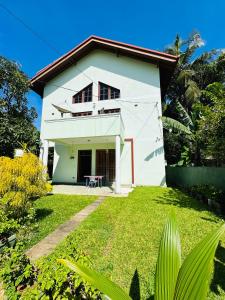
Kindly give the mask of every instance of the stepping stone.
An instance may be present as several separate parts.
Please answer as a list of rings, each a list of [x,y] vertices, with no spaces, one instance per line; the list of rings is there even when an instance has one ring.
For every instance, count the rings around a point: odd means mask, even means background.
[[[58,244],[73,231],[77,228],[84,219],[89,215],[103,202],[105,198],[104,196],[100,196],[97,200],[86,207],[76,214],[69,220],[63,224],[61,225],[54,231],[47,236],[37,244],[27,251],[26,254],[30,259],[32,261],[33,261],[37,260],[43,256],[45,256],[49,255]]]

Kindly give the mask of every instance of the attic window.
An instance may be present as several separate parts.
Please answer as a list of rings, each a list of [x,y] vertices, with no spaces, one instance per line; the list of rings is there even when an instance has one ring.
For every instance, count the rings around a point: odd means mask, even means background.
[[[76,103],[91,102],[92,100],[92,84],[89,85],[83,89],[73,96],[72,103]]]
[[[99,82],[99,100],[104,100],[115,99],[120,97],[120,90],[111,86],[107,85],[103,83]]]

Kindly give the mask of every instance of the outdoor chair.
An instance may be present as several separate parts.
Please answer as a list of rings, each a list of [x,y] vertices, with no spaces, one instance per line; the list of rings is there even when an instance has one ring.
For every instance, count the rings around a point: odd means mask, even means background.
[[[96,187],[97,183],[97,181],[94,176],[92,177],[90,177],[89,182],[89,187]]]

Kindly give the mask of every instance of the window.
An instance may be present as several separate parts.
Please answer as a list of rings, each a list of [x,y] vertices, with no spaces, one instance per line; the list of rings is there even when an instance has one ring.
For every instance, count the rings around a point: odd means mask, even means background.
[[[106,109],[100,110],[99,109],[98,114],[104,114],[119,113],[120,112],[120,108],[116,108],[114,109]]]
[[[103,83],[99,82],[99,100],[104,100],[115,99],[120,97],[120,90],[116,88],[110,86]]]
[[[76,103],[91,102],[92,100],[92,84],[89,85],[79,92],[73,96],[73,98],[72,103]]]
[[[85,116],[92,115],[92,111],[86,111],[86,112],[72,113],[72,117],[76,117]]]

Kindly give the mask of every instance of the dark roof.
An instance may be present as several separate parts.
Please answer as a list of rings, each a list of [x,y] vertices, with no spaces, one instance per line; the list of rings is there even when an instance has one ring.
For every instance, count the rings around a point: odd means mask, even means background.
[[[158,65],[160,69],[160,74],[162,93],[164,94],[174,69],[178,61],[178,57],[166,53],[153,50],[124,43],[96,36],[91,36],[80,44],[44,68],[37,72],[35,76],[30,80],[31,88],[33,90],[37,93],[42,96],[43,94],[44,85],[50,80],[70,66],[73,62],[74,63],[86,55],[94,49],[101,49],[113,52],[119,55],[123,55],[128,56],[146,61]]]

